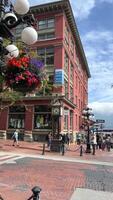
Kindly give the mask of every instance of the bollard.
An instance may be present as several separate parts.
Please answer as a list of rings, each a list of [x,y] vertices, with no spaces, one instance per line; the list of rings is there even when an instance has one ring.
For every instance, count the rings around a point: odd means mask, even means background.
[[[4,200],[1,195],[0,196],[0,200]]]
[[[43,145],[42,155],[46,154],[45,153],[45,142]]]
[[[81,144],[80,149],[80,156],[83,156],[83,148]]]
[[[64,155],[65,151],[65,146],[63,142],[62,144],[62,155]]]
[[[37,186],[36,186],[32,188],[33,195],[28,199],[26,200],[31,200],[31,199],[35,200],[39,200],[39,195],[41,191],[41,188]]]
[[[93,144],[92,147],[93,148],[92,151],[93,149],[92,155],[95,155],[95,144]]]

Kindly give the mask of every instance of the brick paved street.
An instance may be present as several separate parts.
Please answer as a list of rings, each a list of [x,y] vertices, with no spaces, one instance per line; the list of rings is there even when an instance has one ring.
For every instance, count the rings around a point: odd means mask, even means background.
[[[20,141],[19,146],[20,147],[13,147],[12,145],[12,141],[10,140],[5,140],[7,141],[1,140],[0,141],[0,148],[2,151],[9,152],[13,152],[18,153],[18,152],[30,154],[37,155],[42,155],[43,145],[43,143],[39,143],[35,142],[31,143],[32,142],[26,142]],[[113,149],[111,149],[111,152],[104,151],[98,150],[96,150],[96,155],[88,154],[83,153],[83,155],[84,156],[80,157],[80,150],[78,145],[72,144],[71,144],[68,150],[67,152],[66,150],[65,156],[75,158],[79,158],[91,160],[96,160],[109,162],[113,162]],[[57,153],[50,152],[48,148],[46,147],[45,151],[45,155],[49,155],[52,156],[56,155],[60,155],[61,154]],[[85,150],[85,147],[84,148]]]
[[[1,146],[0,167],[0,192],[4,198],[4,199],[9,200],[14,200],[14,199],[18,200],[27,199],[32,194],[31,189],[36,185],[42,188],[40,196],[41,200],[69,200],[73,193],[76,188],[86,188],[96,190],[113,192],[113,166],[105,166],[103,161],[109,161],[108,165],[112,164],[113,156],[113,152],[103,152],[98,150],[98,154],[94,156],[90,155],[85,155],[80,157],[78,153],[72,149],[76,147],[71,146],[69,151],[64,156],[57,154],[60,157],[64,159],[61,163],[60,161],[37,158],[39,154],[40,156],[42,152],[42,145],[35,143],[29,143],[21,142],[20,147],[11,147],[12,141],[4,141],[6,142],[1,141],[0,146]],[[91,159],[103,162],[103,164],[94,164],[96,165],[83,163],[69,162],[65,161],[66,157],[71,158],[75,158],[84,160],[91,160]],[[51,153],[46,151],[46,154],[52,158],[56,157],[56,153]],[[17,154],[22,152],[22,157]],[[14,153],[18,155],[10,154]],[[31,156],[34,155],[34,157]]]

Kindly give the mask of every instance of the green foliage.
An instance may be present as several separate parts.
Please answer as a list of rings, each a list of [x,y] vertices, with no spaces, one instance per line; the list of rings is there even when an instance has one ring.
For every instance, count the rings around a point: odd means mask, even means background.
[[[11,90],[7,89],[5,90],[4,91],[0,93],[0,98],[2,98],[4,100],[10,100],[11,102],[15,102],[21,99],[23,98],[21,97],[23,97],[21,93]]]
[[[42,83],[41,88],[39,92],[38,94],[37,92],[37,96],[39,94],[40,95],[44,95],[42,96],[49,95],[52,93],[53,85],[54,84],[50,83],[48,79],[44,79],[43,81],[42,79]]]
[[[1,93],[0,91],[0,110],[4,110],[3,109],[10,106],[14,104],[18,101],[22,101],[23,97],[23,95],[21,93],[13,91],[14,90],[10,90],[8,88],[4,89]],[[6,105],[5,103],[4,105],[4,101],[7,101]]]

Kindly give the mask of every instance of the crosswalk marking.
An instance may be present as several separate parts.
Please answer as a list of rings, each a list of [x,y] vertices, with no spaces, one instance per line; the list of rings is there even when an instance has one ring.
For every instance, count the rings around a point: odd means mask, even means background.
[[[3,163],[7,163],[16,164],[16,160],[23,158],[25,156],[17,155],[9,155],[11,154],[7,155],[9,154],[5,155],[4,153],[4,155],[0,155],[0,165],[5,164]]]

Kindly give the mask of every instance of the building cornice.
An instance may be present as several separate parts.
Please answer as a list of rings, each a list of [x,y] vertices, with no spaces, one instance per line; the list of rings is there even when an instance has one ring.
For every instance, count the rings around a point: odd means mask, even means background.
[[[62,11],[62,12],[64,11],[66,15],[67,19],[72,31],[74,37],[77,42],[77,47],[78,47],[83,58],[83,59],[87,73],[89,79],[91,76],[87,61],[81,41],[78,30],[75,20],[72,10],[69,0],[62,0],[60,1],[49,3],[43,4],[31,7],[31,11],[35,14],[39,14],[52,12]]]

